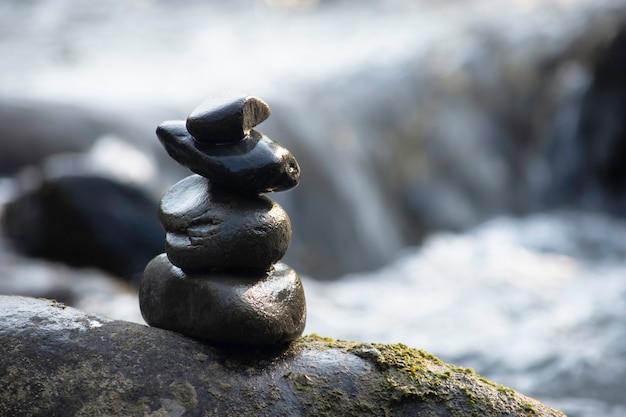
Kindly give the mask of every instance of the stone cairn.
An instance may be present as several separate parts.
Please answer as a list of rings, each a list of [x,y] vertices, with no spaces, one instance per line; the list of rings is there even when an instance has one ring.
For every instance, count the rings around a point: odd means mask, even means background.
[[[269,117],[270,109],[266,103],[254,96],[232,95],[209,98],[199,105],[185,120],[163,122],[157,129],[157,136],[171,157],[195,173],[172,186],[164,195],[159,205],[159,218],[166,231],[166,253],[156,256],[146,267],[140,283],[139,298],[142,315],[149,325],[171,330],[206,341],[240,345],[273,346],[287,343],[301,336],[305,326],[306,310],[304,293],[299,276],[291,267],[279,261],[285,254],[291,239],[291,225],[288,215],[280,205],[261,193],[289,190],[299,182],[300,170],[295,157],[280,144],[252,128]]]

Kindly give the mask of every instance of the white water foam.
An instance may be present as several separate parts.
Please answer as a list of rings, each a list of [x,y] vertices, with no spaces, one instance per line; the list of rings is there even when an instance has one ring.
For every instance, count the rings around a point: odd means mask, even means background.
[[[529,394],[544,397],[570,396],[579,398],[575,404],[562,399],[553,401],[574,415],[609,415],[583,412],[589,406],[593,411],[614,409],[606,405],[621,399],[612,398],[598,399],[592,384],[622,386],[626,373],[626,223],[595,214],[571,213],[538,214],[524,219],[500,218],[490,221],[466,234],[436,234],[421,248],[411,250],[392,264],[376,272],[349,276],[334,283],[322,283],[307,279],[305,283],[309,311],[307,331],[337,338],[363,341],[401,342],[413,347],[425,349],[449,361],[471,367],[493,379]],[[582,411],[576,408],[589,395]],[[577,379],[579,383],[570,383],[569,378]]]

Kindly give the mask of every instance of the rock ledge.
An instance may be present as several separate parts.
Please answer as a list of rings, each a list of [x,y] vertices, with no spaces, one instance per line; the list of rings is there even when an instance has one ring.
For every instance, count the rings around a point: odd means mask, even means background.
[[[72,415],[193,416],[223,415],[294,416],[319,415],[471,416],[565,416],[535,400],[480,377],[471,370],[452,366],[425,352],[399,344],[374,344],[339,341],[313,335],[305,337],[279,350],[269,351],[211,346],[166,330],[88,315],[54,301],[0,295],[0,415],[25,416]]]

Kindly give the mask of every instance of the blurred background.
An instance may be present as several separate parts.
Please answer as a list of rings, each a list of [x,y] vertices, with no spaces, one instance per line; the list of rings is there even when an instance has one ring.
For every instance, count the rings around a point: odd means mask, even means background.
[[[87,311],[141,323],[135,282],[149,259],[163,251],[163,231],[156,217],[156,204],[164,191],[189,173],[167,157],[153,131],[163,120],[182,119],[206,96],[227,89],[259,96],[271,106],[272,116],[256,128],[288,147],[301,164],[302,181],[294,191],[270,195],[281,203],[291,217],[295,235],[285,260],[302,275],[308,302],[307,333],[368,342],[404,342],[540,399],[572,416],[626,416],[626,177],[626,0],[369,0],[356,3],[342,0],[258,0],[169,2],[164,0],[5,0],[0,3],[0,293],[51,297]]]

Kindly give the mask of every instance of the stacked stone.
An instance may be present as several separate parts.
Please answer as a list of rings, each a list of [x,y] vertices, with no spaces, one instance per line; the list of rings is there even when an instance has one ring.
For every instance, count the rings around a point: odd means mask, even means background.
[[[139,296],[142,315],[148,324],[208,341],[231,344],[264,346],[283,344],[298,338],[304,330],[306,313],[305,298],[300,279],[294,270],[280,261],[287,251],[291,237],[290,219],[282,207],[261,193],[289,190],[298,184],[300,172],[297,161],[287,149],[252,128],[270,116],[270,108],[256,96],[230,96],[212,97],[199,105],[185,121],[166,121],[157,128],[157,136],[171,157],[197,174],[183,179],[168,190],[160,202],[159,217],[166,231],[166,253],[157,256],[147,266],[142,277]]]

